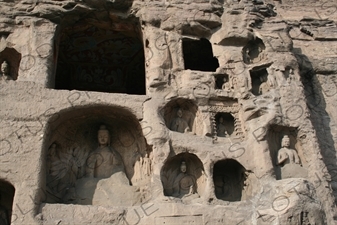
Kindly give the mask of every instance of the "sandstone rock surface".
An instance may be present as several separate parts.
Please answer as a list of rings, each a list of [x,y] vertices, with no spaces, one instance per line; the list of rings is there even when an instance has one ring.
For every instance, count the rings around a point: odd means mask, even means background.
[[[337,4],[332,1],[314,0],[184,0],[0,0],[0,127],[0,224],[248,224],[337,224],[337,102]]]

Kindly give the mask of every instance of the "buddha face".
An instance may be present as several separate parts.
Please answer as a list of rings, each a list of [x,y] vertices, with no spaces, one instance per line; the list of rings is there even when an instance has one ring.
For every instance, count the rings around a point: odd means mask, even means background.
[[[187,168],[186,169],[186,164],[184,163],[182,163],[180,167],[181,172],[185,173]]]
[[[223,117],[220,117],[219,119],[219,123],[221,123],[222,125],[223,121]]]
[[[98,134],[98,141],[100,146],[107,146],[109,142],[109,135],[108,131],[100,131]]]
[[[7,62],[5,60],[1,65],[1,71],[3,74],[7,74],[9,69],[8,66]]]

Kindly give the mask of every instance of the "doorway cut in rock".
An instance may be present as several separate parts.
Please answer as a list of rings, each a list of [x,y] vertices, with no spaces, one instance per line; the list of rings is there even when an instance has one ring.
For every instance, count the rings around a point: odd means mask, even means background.
[[[215,72],[218,67],[219,67],[219,63],[217,58],[213,56],[212,46],[210,42],[206,39],[202,38],[200,40],[196,40],[184,38],[183,40],[182,38],[182,44],[184,61],[185,69],[204,71]]]
[[[6,182],[7,181],[0,180],[0,224],[6,225],[10,225],[11,224],[12,208],[15,189],[10,183]]]
[[[246,180],[245,169],[242,165],[235,160],[231,159],[227,159],[225,160],[221,160],[215,163],[213,170],[213,179],[216,197],[221,200],[234,202],[235,201],[241,201],[243,189],[244,189],[244,181]]]
[[[59,41],[58,58],[55,82],[55,88],[58,89],[94,91],[114,93],[121,93],[145,95],[145,67],[144,50],[139,21],[132,19],[123,20],[119,19],[115,21],[98,21],[92,22],[89,20],[82,21],[70,26],[66,27],[61,31]]]

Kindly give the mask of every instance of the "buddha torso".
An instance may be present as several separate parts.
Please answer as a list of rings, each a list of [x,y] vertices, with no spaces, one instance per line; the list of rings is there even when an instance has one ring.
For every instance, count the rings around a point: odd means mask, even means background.
[[[99,147],[93,152],[89,155],[87,162],[88,171],[89,175],[90,175],[96,178],[106,178],[110,177],[113,173],[121,171],[124,171],[124,167],[122,159],[120,155],[117,151],[112,148],[108,146],[104,146],[106,147]]]

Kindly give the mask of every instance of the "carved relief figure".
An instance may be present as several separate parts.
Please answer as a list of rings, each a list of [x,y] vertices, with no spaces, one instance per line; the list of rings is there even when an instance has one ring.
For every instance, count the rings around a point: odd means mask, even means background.
[[[225,76],[223,79],[222,90],[229,90],[230,89],[230,85],[227,78]]]
[[[224,120],[222,116],[221,118],[220,116],[219,121],[217,125],[217,136],[222,137],[226,137],[228,134],[226,128],[224,124]]]
[[[284,135],[282,142],[281,147],[278,152],[277,159],[277,163],[279,170],[280,174],[277,174],[278,178],[278,179],[293,178],[300,178],[307,177],[307,173],[306,169],[301,166],[300,158],[299,157],[295,149],[291,149],[290,146],[290,140],[288,136]]]
[[[8,61],[3,61],[3,63],[1,65],[1,74],[3,77],[3,79],[7,80],[11,80],[9,66],[10,65],[6,62]]]
[[[137,181],[135,182],[145,179],[146,177],[150,177],[152,169],[151,166],[151,160],[147,152],[144,157],[142,157],[140,156],[138,160],[136,162],[134,166],[134,173],[133,178],[134,176],[134,181]]]
[[[297,153],[296,150],[290,148],[290,140],[288,136],[286,135],[285,134],[282,140],[282,146],[280,150],[278,151],[277,164],[281,166],[283,166],[287,164],[300,164],[300,161]]]
[[[110,146],[110,137],[109,132],[103,124],[98,131],[98,137],[99,147],[94,151],[89,154],[87,161],[86,176],[88,177],[103,178],[107,178],[116,172],[122,171],[124,174],[124,166],[121,155],[115,150]]]
[[[130,181],[125,172],[125,168],[122,157],[119,152],[110,146],[110,135],[108,130],[105,125],[101,125],[98,131],[97,137],[99,146],[93,151],[89,155],[86,161],[85,177],[77,180],[76,187],[77,201],[81,204],[88,204],[105,206],[118,205],[129,205],[138,204],[141,197],[138,189],[130,185]]]
[[[172,196],[180,198],[185,197],[183,198],[188,197],[194,195],[197,197],[199,197],[199,196],[196,192],[196,179],[193,175],[187,174],[187,166],[185,161],[182,161],[181,165],[180,166],[180,172],[174,180],[173,187],[173,194]]]
[[[268,80],[267,75],[263,74],[265,75],[261,75],[260,78],[261,84],[259,88],[259,93],[260,95],[265,93],[269,91],[271,87],[269,83],[268,84]]]
[[[134,168],[134,173],[133,178],[134,176],[134,181],[136,182],[142,179],[142,170],[141,166],[143,162],[143,159],[140,155],[138,159],[135,163]]]
[[[48,161],[47,162],[47,167],[49,175],[50,175],[47,180],[47,185],[59,199],[62,199],[65,203],[75,200],[75,184],[77,179],[78,171],[79,170],[76,158],[76,152],[79,151],[74,152],[72,148],[68,148],[67,150],[63,150],[57,151],[57,146],[54,142],[49,149]]]
[[[177,113],[177,117],[173,119],[173,121],[171,123],[170,128],[172,131],[176,131],[181,133],[185,133],[190,132],[190,128],[188,124],[185,119],[182,118],[183,114],[182,110],[180,109],[178,109]]]
[[[150,159],[148,155],[148,153],[146,153],[144,158],[143,161],[143,167],[142,165],[143,174],[147,176],[150,176],[151,172],[151,163]]]

